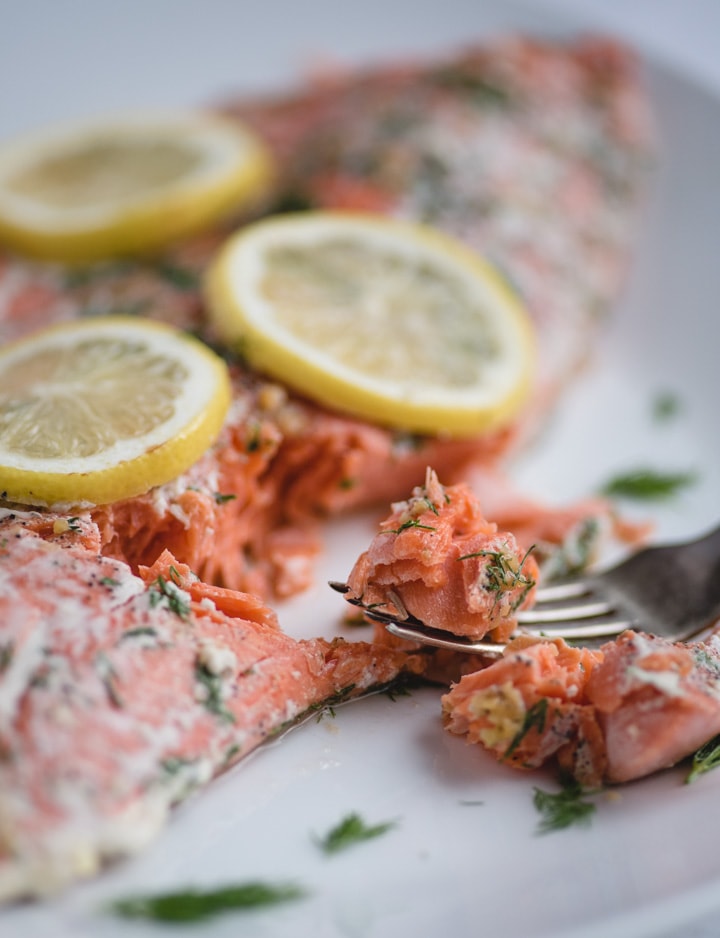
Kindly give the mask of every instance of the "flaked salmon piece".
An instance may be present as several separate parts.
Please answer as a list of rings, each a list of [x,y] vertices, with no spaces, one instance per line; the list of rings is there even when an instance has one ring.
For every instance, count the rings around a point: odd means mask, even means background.
[[[585,700],[584,690],[589,674],[603,661],[603,653],[569,647],[563,640],[524,643],[522,639],[510,644],[502,658],[484,669],[464,675],[442,698],[443,723],[451,733],[465,737],[468,743],[480,744],[503,762],[517,768],[537,768],[553,758],[583,784],[597,784],[606,774],[606,760],[601,731],[594,710]]]
[[[391,515],[380,524],[380,529],[367,550],[359,557],[348,578],[346,598],[402,618],[414,616],[428,626],[477,639],[490,635],[495,641],[505,641],[517,626],[516,611],[531,604],[537,575],[537,565],[530,553],[521,551],[512,533],[500,531],[495,523],[486,520],[475,494],[464,483],[446,487],[441,484],[435,471],[428,468],[424,485],[415,488],[409,500],[393,504]]]
[[[554,759],[564,771],[584,785],[630,782],[676,764],[720,732],[720,638],[691,644],[675,643],[644,633],[629,631],[597,650],[570,647],[563,641],[518,640],[510,645],[502,658],[485,669],[463,676],[442,699],[443,715],[446,729],[486,748],[502,761],[517,768],[535,768]]]
[[[167,551],[137,577],[125,563],[97,554],[101,534],[91,521],[79,519],[68,529],[60,517],[58,530],[45,514],[2,512],[0,528],[0,899],[46,894],[96,872],[104,862],[139,850],[157,834],[175,803],[310,710],[375,689],[422,669],[422,657],[340,640],[295,641],[280,630],[275,613],[256,597],[202,582]]]

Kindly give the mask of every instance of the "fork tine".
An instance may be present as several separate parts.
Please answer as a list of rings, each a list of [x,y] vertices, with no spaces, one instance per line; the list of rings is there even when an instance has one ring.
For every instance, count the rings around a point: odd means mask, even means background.
[[[342,594],[346,594],[349,590],[349,586],[345,583],[340,581],[329,581],[328,584],[332,589]]]
[[[463,640],[462,638],[448,639],[441,633],[432,634],[432,630],[423,631],[422,637],[417,628],[405,626],[404,624],[392,620],[385,623],[389,632],[397,637],[416,642],[420,641],[424,644],[457,651],[495,655],[501,655],[506,647],[504,644],[499,644],[483,641]]]
[[[576,579],[539,586],[535,591],[534,596],[535,603],[539,605],[546,603],[575,599],[593,592],[593,586],[588,580]],[[330,584],[337,588],[343,584]]]
[[[532,635],[536,637],[548,638],[561,637],[570,641],[579,639],[606,638],[616,636],[628,629],[636,627],[638,623],[628,618],[613,618],[597,622],[591,622],[587,620],[577,620],[573,622],[558,622],[555,630],[551,626],[541,629],[527,627],[521,623],[521,629],[523,633]]]
[[[604,600],[598,600],[548,608],[541,608],[534,607],[528,610],[520,610],[517,614],[518,623],[525,626],[549,623],[557,623],[594,618],[610,615],[616,611],[614,605]]]

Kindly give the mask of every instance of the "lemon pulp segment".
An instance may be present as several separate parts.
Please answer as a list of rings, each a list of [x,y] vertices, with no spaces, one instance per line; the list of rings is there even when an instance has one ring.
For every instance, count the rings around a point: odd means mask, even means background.
[[[221,428],[231,398],[226,364],[199,341],[161,324],[131,317],[109,316],[52,328],[0,350],[0,487],[3,499],[35,505],[101,504],[136,495],[173,478],[189,467],[212,443]]]
[[[425,227],[351,213],[321,212],[276,217],[249,226],[229,241],[207,278],[209,309],[224,340],[239,344],[250,363],[295,387],[304,394],[359,416],[420,432],[471,435],[510,420],[526,396],[532,369],[533,339],[528,319],[517,299],[491,265],[453,239]]]
[[[104,123],[96,123],[25,137],[0,149],[0,239],[13,249],[36,257],[72,262],[91,262],[109,257],[151,252],[205,228],[253,203],[265,194],[272,174],[270,157],[261,141],[249,130],[235,122],[200,114],[137,115]]]

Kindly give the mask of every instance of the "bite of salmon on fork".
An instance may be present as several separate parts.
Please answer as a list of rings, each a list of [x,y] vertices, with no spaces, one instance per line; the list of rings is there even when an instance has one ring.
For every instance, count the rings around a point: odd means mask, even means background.
[[[445,600],[446,577],[424,585],[422,605],[411,598],[412,610],[400,598],[406,587],[407,570],[389,566],[385,549],[376,550],[385,533],[401,534],[402,528],[389,528],[389,521],[381,525],[381,534],[353,568],[348,584],[330,583],[351,603],[360,607],[368,618],[382,624],[396,637],[462,653],[501,654],[508,639],[521,636],[587,642],[618,636],[627,629],[641,629],[674,641],[696,639],[720,620],[720,526],[693,540],[645,547],[613,566],[539,586],[524,573],[530,550],[519,560],[491,548],[459,556],[439,537],[433,544],[436,567],[440,556],[450,561],[481,557],[485,565],[466,586],[464,608],[461,591],[454,606]],[[481,591],[495,594],[518,586],[522,581],[534,604],[524,599],[513,604],[513,622],[518,632],[504,634],[489,630],[499,599],[490,608],[487,631],[493,641],[483,641],[483,635],[473,636],[465,627],[467,612],[478,603],[474,595]],[[433,535],[441,526],[419,525]],[[387,600],[377,601],[379,582]],[[479,505],[468,492],[466,496],[479,514]],[[407,544],[392,552],[401,554],[409,549]],[[501,535],[509,547],[511,535]],[[431,548],[427,546],[421,555],[428,556]],[[447,494],[446,514],[451,500]]]
[[[380,525],[378,534],[358,559],[344,584],[333,584],[351,604],[358,606],[376,621],[398,623],[417,622],[470,639],[482,639],[487,635],[495,642],[505,642],[516,629],[519,610],[531,604],[538,574],[538,566],[530,549],[522,550],[511,533],[498,531],[497,525],[484,519],[479,502],[467,485],[443,486],[434,470],[428,468],[424,484],[414,488],[409,499],[394,503],[390,514]]]
[[[99,556],[100,534],[93,522],[78,518],[71,525],[46,513],[2,511],[0,527],[0,900],[48,894],[97,872],[106,862],[137,852],[153,839],[166,821],[170,807],[274,735],[316,709],[389,685],[403,675],[423,670],[422,657],[361,642],[292,639],[280,629],[275,613],[256,597],[203,583],[167,552],[137,577],[125,563]]]

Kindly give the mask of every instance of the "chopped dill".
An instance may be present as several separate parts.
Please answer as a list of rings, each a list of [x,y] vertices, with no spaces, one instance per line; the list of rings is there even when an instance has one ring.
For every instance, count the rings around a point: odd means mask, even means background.
[[[224,755],[223,764],[226,766],[230,765],[242,752],[242,748],[238,743],[234,743],[229,746]]]
[[[356,686],[354,683],[348,685],[341,690],[322,701],[310,705],[307,709],[306,713],[318,712],[317,721],[318,723],[326,713],[334,718],[335,716],[335,706],[345,702],[352,693]]]
[[[171,776],[176,775],[184,769],[195,764],[197,760],[193,759],[189,759],[181,756],[170,756],[161,761],[160,766],[164,772]]]
[[[681,408],[680,400],[673,392],[667,391],[663,391],[657,395],[652,405],[652,410],[653,418],[658,422],[662,422],[667,421],[677,416]]]
[[[111,588],[113,588],[120,585],[120,581],[112,577],[108,576],[104,576],[100,578],[99,583],[104,586]]]
[[[154,608],[163,602],[167,603],[167,607],[181,619],[186,619],[190,613],[190,605],[184,593],[173,580],[180,577],[175,568],[171,566],[170,573],[173,579],[169,581],[161,575],[154,581],[149,590],[150,605]]]
[[[697,750],[693,756],[690,770],[685,779],[685,783],[689,784],[695,781],[701,776],[720,766],[720,735],[716,735]]]
[[[153,638],[157,637],[157,631],[151,626],[138,626],[122,633],[119,638],[119,641],[123,641],[130,638],[143,637],[149,637]]]
[[[165,280],[177,288],[182,291],[193,291],[199,289],[200,285],[200,278],[199,274],[192,270],[178,265],[164,262],[155,266],[156,272]]]
[[[531,729],[535,728],[541,734],[544,730],[547,716],[548,698],[541,698],[527,710],[521,726],[511,741],[502,757],[503,760],[510,758],[518,748]]]
[[[383,691],[384,695],[394,702],[399,698],[412,696],[412,692],[407,683],[401,683],[396,685],[392,685],[388,687]]]
[[[206,695],[202,702],[206,709],[226,723],[236,723],[235,715],[225,707],[222,694],[223,684],[221,676],[214,674],[208,670],[204,664],[196,661],[195,670],[195,678],[205,689]]]
[[[369,825],[356,813],[351,813],[346,816],[322,838],[318,840],[318,844],[325,853],[330,854],[338,852],[358,843],[381,836],[396,826],[396,821],[383,822],[375,825]]]
[[[301,898],[306,895],[304,890],[293,884],[272,885],[260,882],[248,882],[206,891],[191,889],[148,896],[133,897],[117,900],[109,906],[109,911],[124,918],[138,918],[169,922],[190,922],[203,920],[231,910],[251,909],[280,903]]]
[[[602,789],[590,790],[585,790],[573,779],[561,779],[562,789],[558,792],[548,792],[535,787],[533,801],[535,807],[542,817],[536,832],[540,834],[548,833],[564,829],[574,825],[589,825],[597,806],[592,802],[584,800],[588,797],[599,793]]]
[[[336,713],[334,706],[330,705],[328,706],[324,706],[319,709],[315,721],[316,723],[320,723],[326,716],[330,717],[331,719],[335,719]]]
[[[254,422],[247,427],[246,436],[245,447],[246,453],[252,453],[258,451],[261,445],[261,428],[259,423]]]
[[[696,482],[697,478],[696,474],[692,472],[682,472],[670,473],[660,472],[645,468],[641,468],[619,474],[611,479],[602,486],[601,493],[607,496],[648,501],[667,499],[677,494],[680,490],[689,486]]]
[[[9,668],[12,662],[14,654],[14,644],[12,640],[0,645],[0,675]]]
[[[96,665],[98,673],[102,682],[105,687],[108,698],[113,705],[121,710],[124,706],[124,702],[117,685],[118,680],[118,676],[110,660],[103,652],[99,652],[96,658]]]
[[[231,493],[221,493],[217,492],[213,493],[213,497],[217,505],[221,505],[236,499],[238,495]]]
[[[395,529],[387,529],[382,532],[383,533],[399,534],[404,531],[413,528],[430,531],[436,531],[437,529],[433,526],[422,524],[416,519],[409,519]]]

